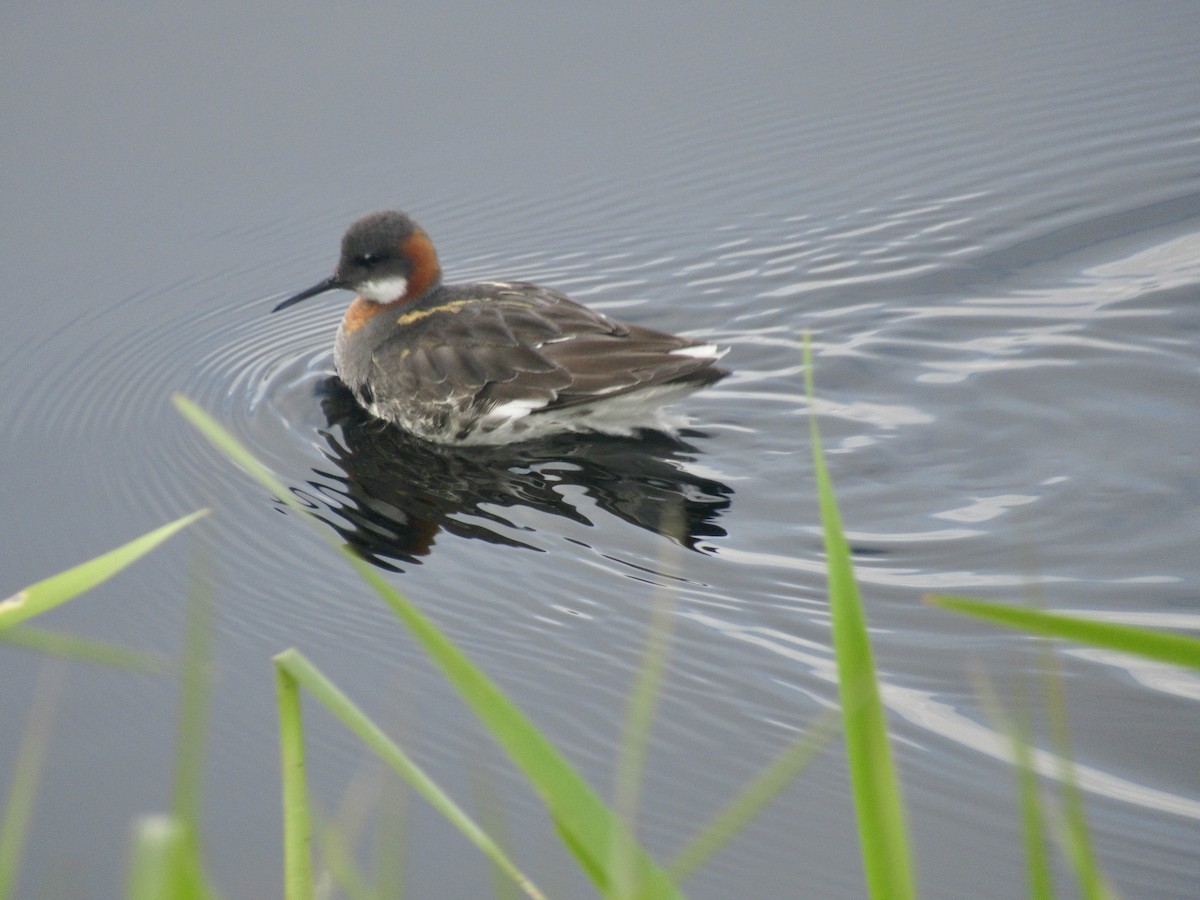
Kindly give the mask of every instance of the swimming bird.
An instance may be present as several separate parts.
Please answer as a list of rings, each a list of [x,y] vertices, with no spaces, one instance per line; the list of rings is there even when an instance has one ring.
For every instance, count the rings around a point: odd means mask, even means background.
[[[356,293],[337,331],[334,357],[337,374],[367,411],[427,440],[443,444],[503,444],[566,432],[585,431],[630,435],[636,428],[657,426],[661,406],[727,375],[716,363],[724,353],[716,345],[613,320],[552,289],[524,282],[494,281],[444,285],[437,253],[427,233],[405,213],[384,210],[357,219],[344,234],[334,275],[276,305],[273,312],[336,288]]]

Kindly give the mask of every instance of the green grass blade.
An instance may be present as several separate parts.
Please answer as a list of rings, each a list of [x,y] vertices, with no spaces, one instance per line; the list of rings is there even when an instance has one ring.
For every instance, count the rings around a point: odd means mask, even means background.
[[[173,398],[177,408],[206,438],[290,508],[301,514],[325,540],[342,553],[406,626],[542,797],[566,846],[603,894],[611,891],[614,881],[610,865],[612,836],[622,834],[623,825],[585,781],[506,695],[408,600],[340,542],[297,501],[278,478],[199,406],[178,394]],[[635,854],[636,896],[650,898],[680,896],[663,870],[629,838]]]
[[[144,817],[135,826],[134,841],[127,893],[128,900],[201,900],[213,894],[200,875],[191,851],[187,824],[175,816],[153,815]]]
[[[192,848],[187,824],[176,816],[162,815],[149,815],[139,820],[135,827],[133,847],[126,896],[132,900],[205,900],[216,895],[202,874]]]
[[[162,900],[179,895],[184,891],[179,863],[179,859],[186,837],[184,825],[171,816],[156,815],[143,817],[135,826],[134,841],[127,896],[131,900]]]
[[[544,900],[543,895],[490,838],[436,783],[371,721],[352,701],[327,679],[301,654],[293,649],[275,656],[276,667],[306,689],[382,759],[398,773],[449,821],[453,824],[531,897]]]
[[[400,892],[385,894],[375,889],[353,850],[359,846],[372,813],[382,810],[384,801],[380,788],[398,781],[392,772],[372,758],[360,765],[345,788],[337,807],[327,821],[323,821],[315,809],[314,833],[320,836],[321,859],[333,885],[347,895],[347,900],[378,900],[382,897],[400,899]],[[323,884],[319,891],[327,888]]]
[[[377,896],[360,871],[345,837],[336,826],[331,825],[320,829],[322,854],[334,882],[348,900],[377,900]]]
[[[134,672],[164,674],[172,670],[173,666],[168,658],[159,654],[135,650],[85,638],[28,625],[22,625],[0,631],[0,641],[48,655],[61,657],[72,661],[103,665]]]
[[[1044,825],[1045,821],[1037,775],[1029,742],[1028,722],[1024,722],[1012,731],[1013,750],[1017,774],[1023,842],[1025,848],[1028,890],[1031,900],[1051,900],[1054,896],[1053,873],[1048,852]]]
[[[4,629],[54,608],[106,580],[122,570],[182,529],[206,514],[208,510],[200,510],[157,529],[113,550],[28,587],[0,603],[0,629]]]
[[[65,669],[58,663],[44,664],[39,676],[33,702],[13,771],[13,779],[0,826],[0,900],[7,900],[15,889],[21,860],[43,767],[55,713],[65,680]]]
[[[1077,616],[1049,613],[1038,610],[995,603],[967,597],[930,595],[924,599],[930,604],[998,624],[1044,636],[1064,639],[1099,647],[1128,653],[1142,658],[1196,669],[1200,669],[1200,639],[1190,636],[1147,629],[1141,627],[1096,621]]]
[[[209,701],[213,634],[213,604],[210,583],[195,567],[190,587],[180,677],[180,708],[177,728],[176,769],[172,802],[173,815],[186,829],[186,848],[185,863],[189,870],[189,882],[198,885],[204,884],[203,872],[200,816]]]
[[[888,738],[886,719],[879,692],[865,618],[831,482],[826,467],[815,414],[811,348],[806,335],[804,346],[805,376],[810,408],[809,419],[814,465],[826,551],[834,649],[836,655],[847,755],[858,823],[864,870],[870,896],[877,899],[902,900],[916,896],[903,807]]]
[[[178,411],[219,450],[275,495],[280,500],[299,512],[307,512],[280,480],[235,438],[204,410],[184,395],[175,394],[172,399]]]
[[[617,760],[613,797],[614,811],[626,827],[613,836],[611,867],[614,879],[612,896],[619,898],[631,896],[634,889],[635,849],[628,841],[635,839],[648,740],[663,681],[674,619],[672,597],[665,589],[659,588],[652,599],[652,611],[637,677],[628,702],[627,715]]]
[[[1058,776],[1062,789],[1066,820],[1058,830],[1068,860],[1079,883],[1081,896],[1090,900],[1105,900],[1113,896],[1101,871],[1094,849],[1087,820],[1082,790],[1079,785],[1070,738],[1068,715],[1062,677],[1050,645],[1045,645],[1045,664],[1042,682],[1047,721],[1058,762]]]
[[[506,822],[496,779],[482,771],[476,760],[471,766],[471,795],[481,827],[502,847],[511,846],[510,833]],[[492,863],[490,867],[491,896],[497,900],[515,900],[519,896],[517,888],[499,867]],[[397,896],[392,894],[384,896]]]
[[[1026,859],[1028,895],[1032,900],[1051,900],[1054,896],[1053,873],[1047,845],[1045,825],[1046,815],[1043,806],[1031,747],[1032,729],[1027,690],[1021,693],[1021,713],[1015,722],[1009,717],[992,682],[981,673],[974,679],[976,693],[982,700],[985,711],[997,730],[1005,732],[1010,736],[1019,800],[1019,808]]]
[[[275,667],[279,724],[283,812],[284,888],[286,900],[313,900],[312,838],[312,820],[306,780],[301,699],[297,680],[286,670],[277,663]]]
[[[813,726],[789,745],[749,784],[714,817],[677,855],[667,869],[678,884],[683,882],[739,832],[809,765],[838,733],[838,716],[834,711],[820,715]]]
[[[611,843],[614,839],[628,841],[634,853],[635,897],[677,897],[679,892],[666,874],[624,830],[624,825],[516,705],[412,604],[370,566],[347,550],[346,556],[363,578],[379,593],[440,668],[544,800],[567,847],[604,895],[608,895],[616,884],[611,866],[612,854]]]
[[[380,899],[399,900],[406,895],[405,880],[408,860],[406,854],[409,844],[407,837],[409,793],[404,781],[389,774],[380,787],[379,813],[375,839],[375,864],[376,894]]]

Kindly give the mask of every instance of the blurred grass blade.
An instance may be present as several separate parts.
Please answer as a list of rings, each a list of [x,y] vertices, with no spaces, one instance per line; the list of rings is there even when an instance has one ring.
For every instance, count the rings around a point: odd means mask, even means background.
[[[186,830],[186,852],[184,856],[189,882],[198,885],[204,884],[203,871],[200,814],[209,702],[213,633],[213,602],[211,585],[201,570],[203,555],[197,552],[190,581],[179,688],[180,694],[176,754],[176,769],[172,803],[173,816]]]
[[[373,845],[375,889],[378,899],[399,900],[407,895],[405,880],[409,862],[408,855],[411,843],[408,837],[409,808],[412,801],[412,793],[404,780],[400,778],[389,768],[382,767],[377,775],[373,792],[377,814]],[[405,722],[410,733],[414,730],[413,723],[417,721],[412,685],[398,685],[390,693],[393,699],[386,713],[386,724],[393,733],[398,733]],[[490,834],[496,835],[485,817],[481,816],[481,821]],[[500,840],[501,846],[511,846],[503,840]],[[494,880],[496,867],[491,866]],[[506,888],[512,885],[505,879]]]
[[[322,855],[334,883],[349,900],[378,900],[377,895],[363,876],[345,837],[337,826],[329,825],[321,829],[321,839]]]
[[[190,843],[187,824],[175,816],[163,815],[144,816],[136,825],[128,883],[127,897],[131,900],[206,900],[216,895],[202,874]]]
[[[476,823],[351,701],[296,650],[285,651],[274,658],[277,669],[306,689],[383,760],[406,779],[428,802],[453,824],[531,897],[544,900],[543,895]]]
[[[108,666],[129,671],[162,674],[173,670],[172,662],[166,657],[158,654],[136,650],[28,625],[23,625],[0,631],[0,641],[42,653],[75,661]]]
[[[54,608],[106,580],[131,564],[183,528],[207,514],[207,510],[200,510],[161,527],[100,556],[30,586],[0,603],[0,629],[4,629]]]
[[[1190,636],[1147,629],[1141,627],[1089,620],[1083,617],[1049,613],[1033,609],[1009,606],[966,597],[938,595],[928,595],[925,599],[930,604],[1002,625],[1049,637],[1054,637],[1127,653],[1147,659],[1196,669],[1200,669],[1200,639]]]
[[[810,342],[806,334],[804,344],[805,375],[814,466],[826,551],[833,640],[837,663],[846,747],[859,831],[863,865],[870,896],[877,899],[903,900],[916,896],[899,784],[893,764],[883,705],[880,698],[866,622],[831,483],[824,460],[816,418]]]
[[[616,883],[612,867],[611,841],[624,840],[633,848],[634,897],[674,897],[680,894],[666,874],[626,832],[622,823],[516,705],[412,604],[365,562],[346,549],[345,554],[364,579],[380,594],[468,703],[477,716],[542,797],[564,842],[604,896],[611,893]]]
[[[502,847],[511,847],[511,840],[496,779],[488,773],[484,773],[478,760],[473,758],[470,768],[471,794],[481,827]],[[495,900],[516,900],[519,895],[516,887],[499,867],[492,863],[489,867],[491,895]],[[395,892],[384,896],[399,896]]]
[[[173,404],[195,428],[218,449],[286,504],[300,512],[307,512],[278,478],[237,440],[203,409],[185,396],[177,394],[173,396]]]
[[[286,900],[312,900],[314,894],[311,850],[312,840],[312,821],[307,786],[304,751],[302,709],[298,681],[276,661],[275,669],[280,738],[281,779],[283,808],[284,894]]]
[[[716,815],[677,855],[667,869],[678,884],[683,882],[739,832],[808,766],[839,732],[837,712],[827,712],[818,717],[814,725],[782,751],[760,774]]]
[[[171,816],[157,815],[143,817],[135,827],[134,840],[127,896],[130,900],[162,900],[180,895],[183,891],[182,876],[178,862],[186,836],[184,826]]]
[[[1081,896],[1089,900],[1104,900],[1113,896],[1102,873],[1093,847],[1082,794],[1075,767],[1062,677],[1051,644],[1044,646],[1044,673],[1042,681],[1047,720],[1058,763],[1058,776],[1063,794],[1066,819],[1059,832],[1068,859],[1079,883]]]
[[[0,900],[7,900],[15,890],[22,856],[49,741],[54,718],[65,679],[65,668],[57,661],[44,663],[39,675],[33,701],[13,770],[12,781],[0,827]]]
[[[361,843],[371,815],[382,807],[381,782],[389,783],[398,780],[377,760],[371,757],[358,767],[343,791],[333,815],[324,822],[315,809],[314,832],[320,836],[321,860],[332,884],[347,895],[347,900],[379,900],[380,896],[401,897],[396,891],[387,896],[375,890],[360,863],[354,850]]]
[[[184,396],[173,397],[176,407],[206,438],[290,508],[302,514],[325,540],[337,549],[397,615],[538,792],[548,808],[562,839],[603,895],[611,891],[614,883],[611,867],[611,842],[624,826],[585,781],[506,695],[406,598],[320,524],[286,487],[260,462],[206,412]],[[630,838],[620,837],[634,845],[636,897],[676,897],[678,891],[662,869]]]
[[[672,597],[667,589],[660,586],[654,591],[650,620],[637,676],[629,698],[622,738],[617,758],[613,796],[614,811],[625,827],[613,835],[611,865],[614,880],[612,896],[619,898],[630,897],[634,889],[634,870],[635,850],[630,841],[636,840],[640,798],[649,735],[660,694],[674,621]],[[663,516],[665,528],[675,528],[665,533],[675,533],[680,516],[676,513]],[[660,560],[659,571],[666,571],[671,567]],[[679,549],[677,544],[667,544],[668,548]]]
[[[980,697],[986,712],[996,728],[1010,736],[1019,797],[1019,807],[1026,858],[1028,896],[1033,900],[1053,900],[1054,895],[1052,867],[1048,851],[1045,829],[1046,814],[1043,808],[1031,746],[1032,730],[1028,692],[1021,691],[1021,712],[1015,722],[1008,716],[992,682],[981,672],[974,678],[976,693]]]
[[[144,816],[135,826],[134,838],[127,894],[128,900],[190,900],[210,896],[207,887],[198,880],[189,862],[187,826],[178,817],[163,815]]]
[[[375,840],[375,865],[376,893],[381,898],[392,898],[398,900],[406,895],[405,880],[408,860],[406,856],[410,842],[407,838],[409,792],[403,780],[395,777],[389,772],[380,789],[379,809]]]

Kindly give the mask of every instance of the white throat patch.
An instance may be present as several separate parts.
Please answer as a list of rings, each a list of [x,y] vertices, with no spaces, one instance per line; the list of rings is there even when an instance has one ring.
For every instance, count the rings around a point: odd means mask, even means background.
[[[402,276],[389,276],[361,283],[357,287],[357,293],[364,298],[379,303],[389,303],[403,297],[407,290],[408,280]]]

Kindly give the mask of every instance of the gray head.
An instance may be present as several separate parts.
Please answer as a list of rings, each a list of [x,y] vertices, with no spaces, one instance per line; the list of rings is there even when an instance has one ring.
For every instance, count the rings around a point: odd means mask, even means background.
[[[439,284],[441,273],[436,251],[427,234],[409,216],[397,211],[382,211],[363,216],[349,227],[342,238],[340,259],[331,277],[279,303],[272,311],[278,311],[310,297],[335,289],[347,289],[372,302],[387,303],[417,299]]]

